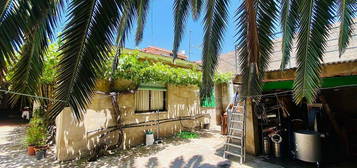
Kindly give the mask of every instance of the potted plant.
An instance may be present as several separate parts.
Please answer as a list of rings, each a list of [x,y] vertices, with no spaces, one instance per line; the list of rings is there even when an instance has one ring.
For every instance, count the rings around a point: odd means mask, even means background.
[[[27,151],[28,155],[35,155],[35,146],[37,145],[38,141],[37,130],[33,127],[29,127],[26,132],[25,144],[27,145]]]
[[[33,117],[30,121],[28,129],[27,127],[25,142],[27,146],[29,156],[30,155],[35,155],[36,151],[48,149],[47,148],[45,145],[46,139],[47,137],[46,128],[43,121],[40,117]]]

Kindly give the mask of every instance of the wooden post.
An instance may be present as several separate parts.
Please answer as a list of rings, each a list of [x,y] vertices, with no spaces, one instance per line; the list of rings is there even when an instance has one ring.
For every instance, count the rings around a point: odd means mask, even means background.
[[[258,127],[257,120],[254,114],[252,99],[253,98],[247,98],[245,107],[246,109],[246,123],[245,121],[246,127],[246,136],[245,138],[246,152],[253,155],[257,155],[260,150],[259,149],[260,145],[259,144],[258,131]]]

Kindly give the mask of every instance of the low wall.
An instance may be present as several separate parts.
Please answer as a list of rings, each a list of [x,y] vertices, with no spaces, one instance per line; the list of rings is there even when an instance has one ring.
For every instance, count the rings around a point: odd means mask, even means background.
[[[161,137],[169,136],[188,128],[201,127],[205,124],[210,123],[210,115],[215,113],[214,109],[207,108],[203,109],[200,107],[199,96],[199,91],[197,87],[191,86],[180,87],[176,86],[168,86],[167,95],[167,111],[158,113],[135,113],[135,93],[119,94],[118,101],[124,129],[124,141],[122,145],[124,149],[141,144],[145,143],[145,130],[153,130],[156,137],[157,133]],[[76,121],[73,116],[70,108],[65,108],[62,112],[56,119],[57,132],[56,133],[56,156],[58,160],[69,160],[88,155],[89,151],[100,144],[115,145],[118,139],[118,131],[111,132],[104,138],[98,138],[106,132],[101,130],[115,125],[111,101],[111,96],[100,94],[95,94],[81,121]],[[160,120],[158,132],[156,120]]]

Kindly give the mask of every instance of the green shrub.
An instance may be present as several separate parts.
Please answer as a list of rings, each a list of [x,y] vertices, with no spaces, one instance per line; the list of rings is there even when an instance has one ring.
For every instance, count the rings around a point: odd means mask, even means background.
[[[178,132],[177,136],[183,139],[188,139],[199,138],[199,134],[192,132],[187,131],[183,131],[179,133]]]
[[[25,144],[28,145],[38,146],[42,146],[46,144],[47,132],[47,130],[44,121],[40,116],[36,115],[30,120],[29,126],[26,131]]]

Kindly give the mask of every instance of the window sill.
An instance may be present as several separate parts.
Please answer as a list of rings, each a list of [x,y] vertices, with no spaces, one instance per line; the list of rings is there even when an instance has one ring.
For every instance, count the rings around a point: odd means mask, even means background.
[[[162,114],[169,112],[167,111],[159,111],[158,113],[155,111],[150,111],[146,112],[135,112],[135,115],[150,115],[159,114],[157,113]]]

